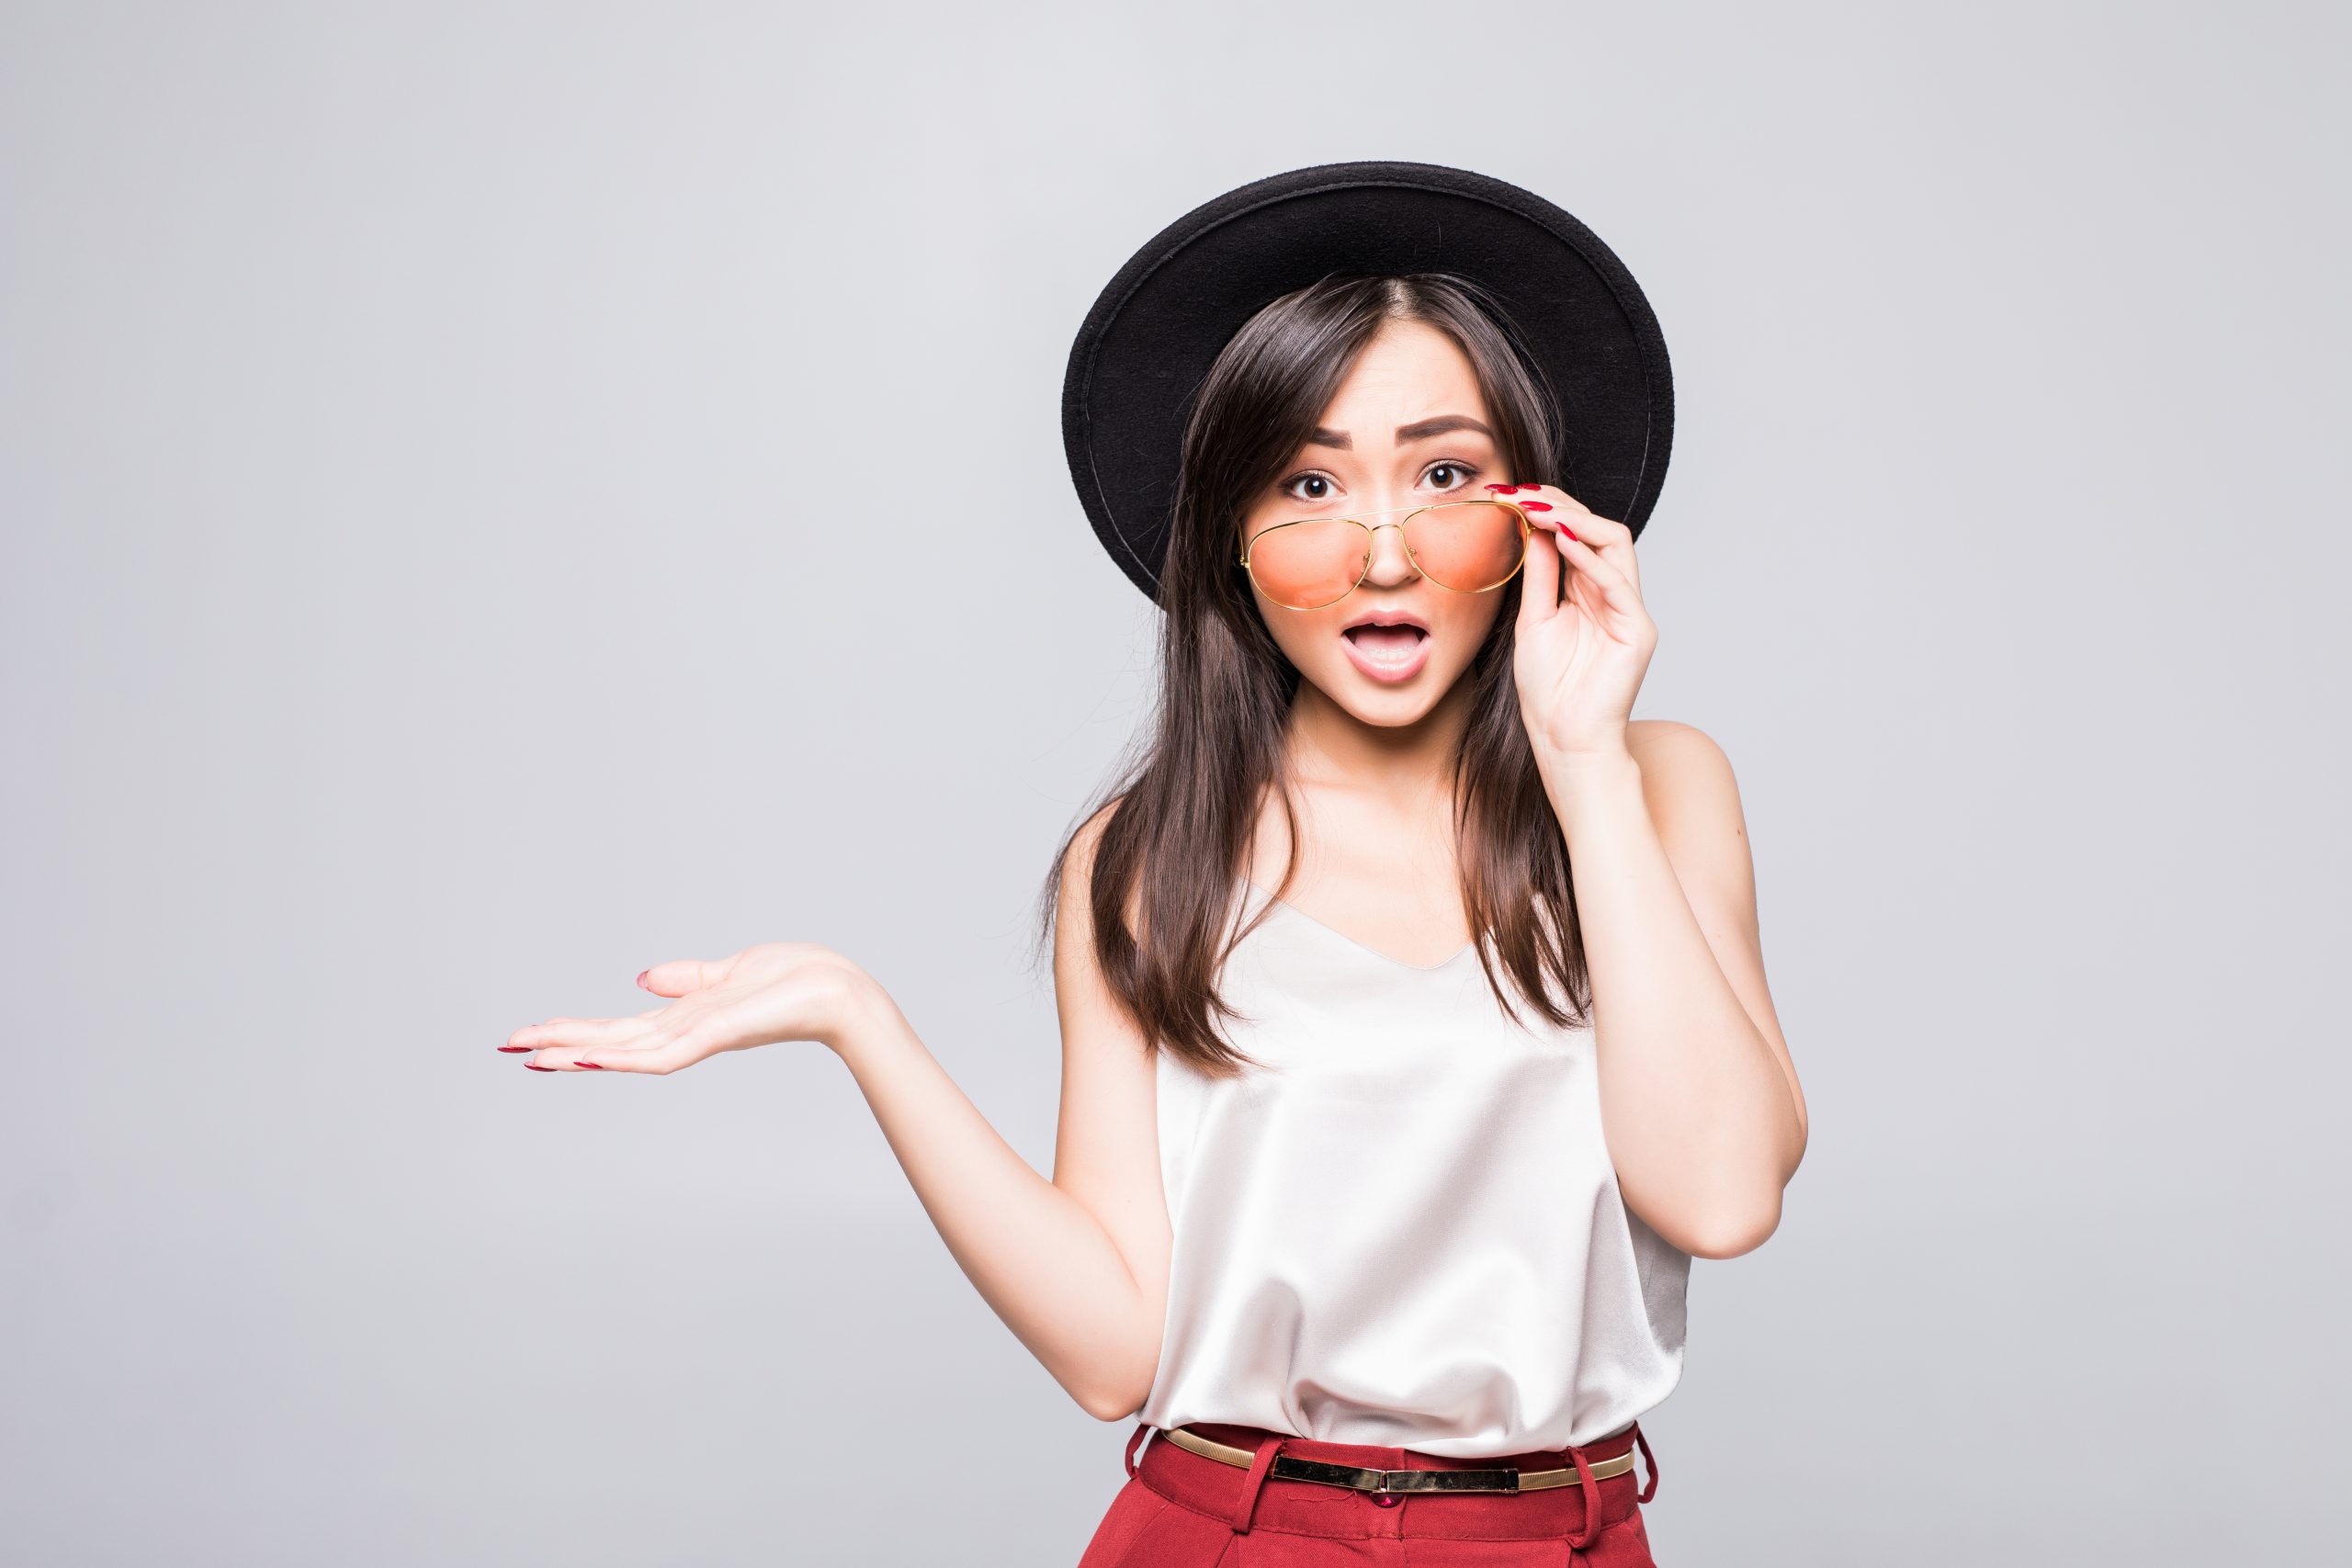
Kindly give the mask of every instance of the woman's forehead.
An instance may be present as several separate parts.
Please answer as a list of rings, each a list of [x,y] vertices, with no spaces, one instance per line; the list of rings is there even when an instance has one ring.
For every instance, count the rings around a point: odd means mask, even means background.
[[[1435,435],[1456,433],[1493,434],[1480,385],[1467,356],[1442,333],[1430,333],[1442,349],[1420,347],[1385,351],[1380,339],[1368,346],[1321,413],[1307,444],[1359,452],[1369,446],[1401,446]]]

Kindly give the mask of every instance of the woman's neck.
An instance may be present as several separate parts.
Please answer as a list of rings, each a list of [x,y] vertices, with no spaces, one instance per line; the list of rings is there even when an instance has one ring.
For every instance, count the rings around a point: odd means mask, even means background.
[[[1405,807],[1450,795],[1453,761],[1466,718],[1465,683],[1458,682],[1419,719],[1408,725],[1385,726],[1367,723],[1340,705],[1310,682],[1301,682],[1291,711],[1287,736],[1293,769],[1302,784],[1336,784]]]

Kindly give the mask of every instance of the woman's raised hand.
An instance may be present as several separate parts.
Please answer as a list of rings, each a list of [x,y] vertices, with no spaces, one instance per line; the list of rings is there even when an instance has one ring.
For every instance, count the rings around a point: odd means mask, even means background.
[[[532,1053],[525,1066],[540,1070],[611,1070],[666,1074],[722,1052],[787,1041],[813,1041],[839,1050],[843,1029],[876,987],[857,964],[822,944],[785,942],[759,944],[720,960],[675,960],[657,964],[639,975],[638,984],[656,995],[677,998],[667,1006],[622,1019],[555,1018],[516,1030],[499,1050]]]
[[[1642,598],[1632,529],[1622,522],[1602,518],[1555,486],[1495,484],[1486,488],[1525,509],[1538,527],[1529,542],[1515,641],[1515,679],[1523,722],[1539,754],[1568,755],[1624,750],[1632,707],[1657,644],[1657,631]],[[1554,591],[1562,561],[1568,567],[1561,590]]]

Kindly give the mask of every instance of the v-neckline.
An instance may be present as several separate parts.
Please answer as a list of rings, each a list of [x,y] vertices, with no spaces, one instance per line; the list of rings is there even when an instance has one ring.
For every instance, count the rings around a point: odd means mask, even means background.
[[[1367,954],[1393,966],[1415,973],[1436,974],[1451,968],[1476,952],[1477,945],[1475,938],[1445,960],[1431,965],[1411,964],[1370,945],[1329,925],[1294,904],[1278,897],[1245,874],[1244,882],[1261,895],[1270,903],[1288,911],[1298,919]]]

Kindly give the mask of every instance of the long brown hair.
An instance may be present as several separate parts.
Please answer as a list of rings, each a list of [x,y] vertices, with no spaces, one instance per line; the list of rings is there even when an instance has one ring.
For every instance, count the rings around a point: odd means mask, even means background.
[[[1164,1047],[1211,1077],[1227,1077],[1256,1064],[1220,1032],[1217,1021],[1243,1017],[1219,995],[1216,982],[1261,804],[1272,788],[1292,829],[1284,885],[1296,868],[1298,833],[1283,734],[1300,676],[1272,638],[1234,555],[1238,519],[1293,461],[1360,354],[1388,321],[1419,321],[1447,333],[1470,359],[1510,479],[1566,485],[1574,461],[1556,398],[1497,300],[1476,283],[1446,273],[1392,276],[1334,275],[1265,305],[1227,343],[1197,391],[1186,423],[1160,594],[1159,688],[1151,739],[1082,810],[1081,824],[1115,799],[1092,857],[1089,892],[1095,956],[1109,989],[1135,1017],[1151,1051]],[[1460,679],[1471,685],[1470,714],[1451,767],[1464,899],[1487,982],[1509,1017],[1519,1017],[1497,964],[1541,1016],[1558,1027],[1587,1022],[1591,995],[1563,835],[1543,786],[1517,705],[1511,654],[1524,570],[1509,582],[1491,631]],[[1040,901],[1039,944],[1049,938],[1076,829],[1057,851]],[[1130,931],[1125,913],[1136,897],[1143,932]],[[1537,899],[1566,918],[1544,920]]]

